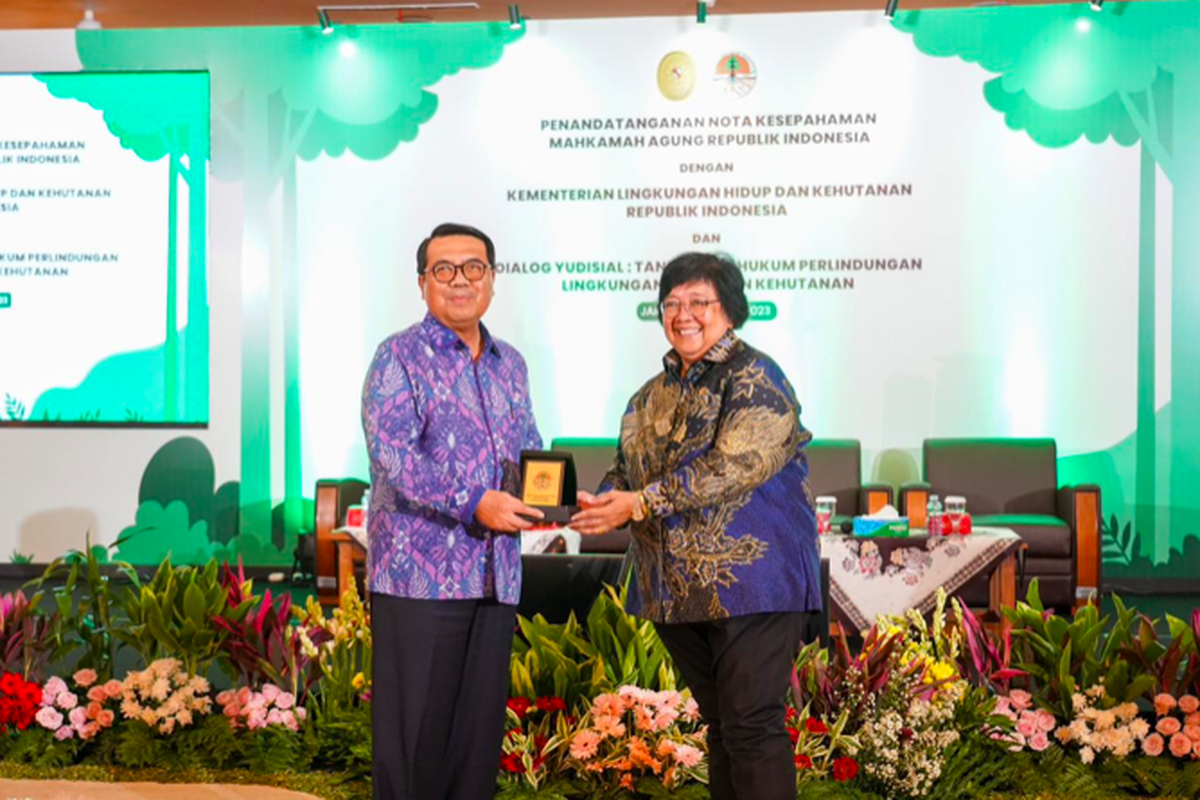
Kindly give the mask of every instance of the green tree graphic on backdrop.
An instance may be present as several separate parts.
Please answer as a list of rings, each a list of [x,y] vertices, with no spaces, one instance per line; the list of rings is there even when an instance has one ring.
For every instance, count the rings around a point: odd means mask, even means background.
[[[1064,147],[1084,138],[1097,145],[1111,139],[1123,147],[1141,143],[1141,200],[1139,226],[1138,363],[1135,500],[1137,528],[1152,538],[1155,559],[1166,560],[1171,545],[1196,528],[1198,461],[1193,455],[1200,447],[1200,313],[1200,192],[1200,9],[1190,3],[1124,3],[1107,5],[1098,14],[1085,5],[910,12],[897,16],[895,27],[912,35],[916,47],[927,55],[960,58],[998,75],[984,85],[984,99],[1004,116],[1007,125],[1046,147]],[[1170,445],[1169,520],[1156,519],[1156,444],[1161,433],[1155,415],[1155,285],[1156,165],[1172,186],[1171,399],[1163,442]]]
[[[427,88],[464,68],[482,68],[498,62],[505,46],[523,35],[501,24],[440,25],[339,28],[335,36],[322,36],[316,28],[278,28],[87,31],[77,34],[77,50],[86,70],[196,69],[212,73],[213,174],[218,180],[243,183],[244,203],[241,256],[242,282],[242,530],[256,533],[271,530],[275,546],[288,549],[304,517],[299,396],[299,290],[296,265],[297,203],[296,160],[339,156],[348,151],[363,159],[379,159],[393,152],[400,143],[413,140],[437,109],[437,97]],[[272,515],[272,483],[279,449],[283,456],[284,514]],[[270,215],[272,196],[281,188],[282,236],[272,237]],[[283,420],[272,419],[273,398],[283,394]],[[283,298],[282,320],[272,319],[273,296]],[[282,322],[282,346],[272,344],[274,322]],[[272,384],[273,365],[282,364],[282,385]],[[271,525],[273,516],[282,517],[282,524]]]
[[[206,266],[207,233],[206,228],[207,198],[206,168],[210,150],[208,113],[204,100],[208,94],[207,74],[151,73],[96,76],[75,74],[45,74],[36,76],[54,97],[80,101],[102,112],[106,126],[124,147],[148,163],[169,158],[167,274],[166,319],[164,339],[163,420],[168,422],[208,420],[208,312]],[[178,320],[178,190],[181,177],[188,190],[188,322],[181,354]],[[127,369],[136,369],[142,364],[129,360]]]

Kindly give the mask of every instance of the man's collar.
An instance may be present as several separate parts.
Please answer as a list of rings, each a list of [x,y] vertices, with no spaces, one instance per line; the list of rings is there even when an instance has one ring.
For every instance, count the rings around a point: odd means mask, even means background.
[[[741,341],[731,327],[704,355],[689,371],[689,373],[702,374],[707,368],[695,369],[706,364],[719,364],[728,361],[741,346]],[[664,355],[663,362],[666,372],[678,378],[682,371],[682,359],[673,348]]]
[[[452,330],[427,310],[422,326],[435,347],[440,350],[455,348],[466,348],[466,343]],[[489,352],[497,357],[501,357],[501,351],[485,325],[480,321],[481,345],[481,352]]]

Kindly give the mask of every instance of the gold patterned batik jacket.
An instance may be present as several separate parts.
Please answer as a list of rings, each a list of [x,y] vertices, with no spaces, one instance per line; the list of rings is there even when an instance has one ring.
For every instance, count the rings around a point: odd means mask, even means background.
[[[659,623],[695,622],[753,613],[819,610],[820,606],[818,545],[804,449],[811,436],[800,424],[798,400],[782,370],[770,358],[745,344],[731,330],[681,378],[681,360],[673,350],[664,357],[664,370],[634,394],[623,417],[617,461],[600,488],[644,491],[651,511],[648,520],[632,523],[635,574],[629,597],[629,611]]]

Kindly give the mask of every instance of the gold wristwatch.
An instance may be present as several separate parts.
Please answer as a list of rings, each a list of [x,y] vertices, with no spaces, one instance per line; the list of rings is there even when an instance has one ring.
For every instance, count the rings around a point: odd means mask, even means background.
[[[635,494],[635,505],[632,514],[632,520],[636,522],[644,521],[648,516],[649,509],[647,501],[643,492],[640,491]]]

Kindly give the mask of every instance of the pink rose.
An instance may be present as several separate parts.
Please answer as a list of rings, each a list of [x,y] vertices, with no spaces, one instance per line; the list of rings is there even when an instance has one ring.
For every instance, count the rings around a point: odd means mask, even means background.
[[[1193,695],[1186,694],[1179,698],[1178,705],[1180,712],[1186,715],[1197,712],[1200,708],[1200,699]]]
[[[289,692],[280,692],[275,698],[275,705],[280,709],[286,710],[292,708],[295,704],[295,696]]]
[[[1030,693],[1019,689],[1015,689],[1009,692],[1009,698],[1014,708],[1018,710],[1025,710],[1030,708],[1032,704],[1032,697]]]
[[[1045,731],[1039,731],[1028,739],[1028,746],[1036,752],[1041,752],[1047,749],[1050,745],[1050,741]]]
[[[239,705],[246,706],[253,693],[248,687],[242,687],[236,691],[236,699]]]
[[[57,729],[54,734],[55,738],[59,741],[64,741],[74,737],[74,729],[68,726],[64,726]]]
[[[44,706],[35,714],[35,720],[44,728],[51,730],[57,730],[63,725],[63,715],[52,706]]]
[[[1027,738],[1031,737],[1040,730],[1037,718],[1034,714],[1028,711],[1023,711],[1020,716],[1017,726],[1017,731],[1023,736]]]
[[[1041,709],[1035,712],[1036,722],[1037,728],[1042,731],[1048,733],[1054,730],[1056,723],[1054,715],[1043,709]]]
[[[282,716],[282,712],[276,709],[272,709],[267,713],[266,722],[267,725],[281,725],[285,723]]]
[[[119,681],[114,679],[104,683],[104,688],[107,695],[110,699],[116,699],[122,697],[123,693],[123,684]]]
[[[70,691],[65,682],[57,676],[53,676],[46,681],[43,690],[43,697],[42,704],[47,706],[54,705],[56,699],[59,694]]]
[[[86,740],[92,739],[100,730],[100,726],[94,722],[89,722],[80,729],[79,734],[81,739]]]
[[[1161,735],[1157,733],[1152,733],[1142,741],[1142,750],[1146,755],[1154,757],[1161,755],[1164,749],[1165,741]]]
[[[88,721],[87,711],[85,707],[77,706],[69,712],[69,718],[71,725],[77,729],[81,729]]]
[[[94,686],[89,689],[87,693],[88,700],[95,703],[102,703],[109,699],[105,687],[101,685],[102,686]]]
[[[231,689],[220,692],[215,699],[217,703],[222,706],[227,706],[235,699],[235,692]]]
[[[60,709],[69,711],[77,706],[78,702],[78,698],[72,693],[68,691],[59,694],[56,699],[56,704]]]
[[[1158,733],[1168,737],[1175,735],[1181,730],[1182,726],[1179,720],[1173,717],[1165,716],[1158,720],[1155,727]]]
[[[305,708],[301,706],[297,706],[294,710],[295,715],[298,720],[302,721],[306,719],[307,712]]]
[[[280,695],[281,691],[279,687],[271,683],[267,683],[262,688],[261,693],[268,705],[272,702]]]
[[[1176,707],[1178,704],[1175,698],[1169,694],[1161,693],[1154,697],[1153,702],[1157,716],[1164,716]]]
[[[102,706],[97,702],[90,702],[86,708],[86,715],[88,719],[94,719],[98,718]]]
[[[73,678],[74,682],[80,687],[85,688],[89,687],[97,681],[97,674],[94,670],[85,668],[74,673]]]
[[[1192,741],[1182,734],[1178,733],[1170,738],[1169,748],[1172,755],[1179,758],[1189,755],[1193,749],[1193,745]]]
[[[100,726],[105,728],[110,727],[113,725],[116,716],[112,710],[104,709],[98,714],[97,721]]]

